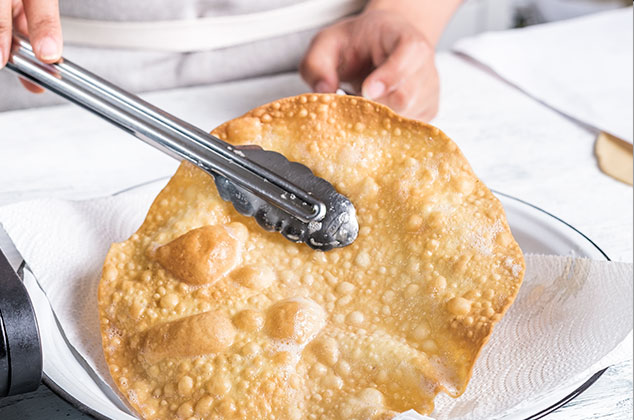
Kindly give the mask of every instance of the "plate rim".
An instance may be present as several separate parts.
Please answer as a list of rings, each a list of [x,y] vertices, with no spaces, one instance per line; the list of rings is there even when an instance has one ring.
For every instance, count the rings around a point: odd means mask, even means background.
[[[112,420],[109,418],[83,403],[67,392],[61,387],[45,373],[43,373],[42,382],[49,390],[72,406],[83,414],[90,416],[98,420]],[[524,420],[537,420],[543,418],[557,410],[580,395],[594,384],[610,367],[609,366],[591,375],[588,379],[573,391],[555,403],[548,407],[543,409],[536,413],[524,418]],[[524,200],[491,188],[493,194],[515,201],[531,208],[550,217],[561,223],[579,235],[586,241],[590,243],[607,261],[611,261],[610,257],[592,240],[588,236],[572,225],[559,217],[540,207]],[[152,180],[133,186],[127,188],[110,195],[115,196],[125,192],[164,180],[169,179],[169,177],[163,177]]]
[[[557,410],[580,395],[594,384],[610,367],[610,365],[598,371],[578,387],[560,400],[536,413],[525,418],[524,420],[537,420],[543,418]],[[572,225],[559,217],[529,202],[497,190],[491,189],[494,194],[504,197],[530,207],[558,221],[578,234],[592,245],[596,250],[600,252],[607,261],[612,261],[610,257],[591,239],[588,236]]]

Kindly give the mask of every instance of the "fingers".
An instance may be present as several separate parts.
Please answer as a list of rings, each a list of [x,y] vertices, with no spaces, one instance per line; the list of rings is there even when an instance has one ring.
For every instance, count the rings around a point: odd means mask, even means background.
[[[58,0],[23,0],[24,9],[28,25],[29,38],[38,59],[44,62],[50,63],[60,60],[62,53],[62,37],[58,5]]]
[[[301,65],[300,70],[305,80],[318,92],[333,92],[341,81],[351,83],[367,98],[383,103],[405,116],[426,120],[433,118],[437,112],[439,93],[439,82],[434,60],[434,48],[421,33],[406,22],[402,17],[387,13],[373,13],[367,12],[357,17],[344,20],[322,31],[313,41]]]
[[[337,36],[340,31],[335,27],[331,27],[318,34],[313,40],[300,65],[300,72],[303,78],[314,91],[320,93],[326,93],[335,92],[339,85],[339,79],[337,71],[340,61],[341,37]]]
[[[380,51],[383,47],[379,46],[372,52],[377,67],[364,81],[362,87],[362,92],[364,97],[375,100],[382,98],[397,90],[400,84],[411,75],[416,73],[426,65],[434,65],[428,61],[433,60],[433,48],[421,39],[413,37],[404,37],[399,40],[391,53],[385,58],[377,58],[385,54]]]
[[[21,84],[29,91],[36,94],[43,93],[45,90],[41,87],[30,82],[20,77],[18,78]]]
[[[0,0],[0,68],[3,68],[6,64],[9,54],[12,36],[12,0]]]
[[[405,113],[406,116],[427,122],[433,119],[438,113],[440,91],[439,84],[438,74],[435,67],[430,67],[430,71],[426,72],[427,76],[417,81],[422,88],[418,90],[418,95]]]
[[[28,35],[28,25],[24,11],[23,5],[20,0],[13,0],[13,23],[14,29],[18,32],[23,34]],[[39,94],[44,92],[45,90],[39,86],[32,83],[22,78],[18,78],[21,84],[29,91],[33,93]]]
[[[427,121],[434,117],[437,111],[439,92],[439,83],[434,61],[434,50],[423,37],[409,36],[404,36],[396,40],[373,49],[372,54],[374,64],[378,66],[363,82],[362,91],[364,97],[383,103],[402,115]]]
[[[12,38],[12,32],[13,26],[19,32],[25,34],[31,34],[30,38],[40,61],[57,61],[61,56],[61,31],[57,6],[57,1],[43,1],[35,2],[26,0],[30,7],[28,21],[24,4],[19,0],[0,0],[0,69],[4,66],[8,60]],[[24,79],[18,78],[23,86],[32,93],[42,93],[44,89]],[[50,37],[56,43],[53,54],[46,54],[46,46],[42,44],[42,40]],[[29,25],[34,29],[29,32]],[[41,43],[38,48],[37,42]]]
[[[436,114],[438,109],[439,93],[439,83],[437,71],[432,60],[431,62],[424,66],[416,72],[401,80],[396,88],[377,100],[377,101],[386,105],[395,111],[404,116],[425,121],[431,120]]]
[[[22,0],[13,0],[13,8],[12,12],[13,16],[13,26],[14,30],[21,34],[28,35],[28,26],[25,14],[24,13],[24,9],[23,5]]]

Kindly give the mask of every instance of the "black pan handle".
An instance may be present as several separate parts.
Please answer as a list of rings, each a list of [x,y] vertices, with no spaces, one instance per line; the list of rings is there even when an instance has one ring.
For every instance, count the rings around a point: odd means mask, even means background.
[[[0,249],[0,397],[20,394],[33,391],[38,387],[41,381],[43,362],[40,337],[35,313],[28,293],[18,274],[14,271],[4,253]]]

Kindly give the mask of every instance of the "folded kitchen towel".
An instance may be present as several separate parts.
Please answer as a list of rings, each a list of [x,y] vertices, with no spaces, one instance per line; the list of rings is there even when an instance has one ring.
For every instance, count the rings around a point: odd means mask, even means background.
[[[632,6],[580,18],[500,32],[492,32],[459,41],[454,47],[455,51],[465,54],[487,66],[504,79],[560,112],[600,131],[605,131],[632,144],[633,128],[633,23]]]
[[[516,301],[496,328],[476,365],[471,382],[465,394],[456,400],[441,394],[437,399],[436,411],[430,415],[435,419],[500,419],[510,412],[514,412],[553,392],[584,380],[602,368],[631,357],[632,305],[632,265],[562,256],[526,255],[527,269],[525,279]],[[109,197],[85,201],[69,201],[48,199],[23,202],[0,208],[0,222],[27,263],[45,294],[69,343],[86,362],[87,366],[109,384],[110,378],[102,354],[97,308],[97,289],[103,261],[111,243],[127,239],[140,225],[153,199],[163,185],[164,181]],[[407,412],[402,418],[419,419],[414,412]]]

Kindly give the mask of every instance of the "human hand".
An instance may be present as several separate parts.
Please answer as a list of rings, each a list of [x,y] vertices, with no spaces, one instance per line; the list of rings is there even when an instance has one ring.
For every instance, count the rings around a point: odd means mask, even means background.
[[[62,36],[58,4],[58,0],[0,0],[0,69],[6,65],[10,52],[13,28],[18,32],[28,35],[36,56],[41,62],[50,63],[58,61],[62,54]],[[44,91],[40,87],[22,80],[26,88],[33,92],[39,92]]]
[[[300,66],[300,71],[304,79],[315,91],[320,93],[335,92],[341,82],[350,82],[364,97],[383,103],[402,115],[427,121],[434,117],[438,111],[439,91],[439,80],[434,60],[434,48],[422,33],[398,13],[384,10],[371,10],[337,23],[321,31],[313,40]]]

